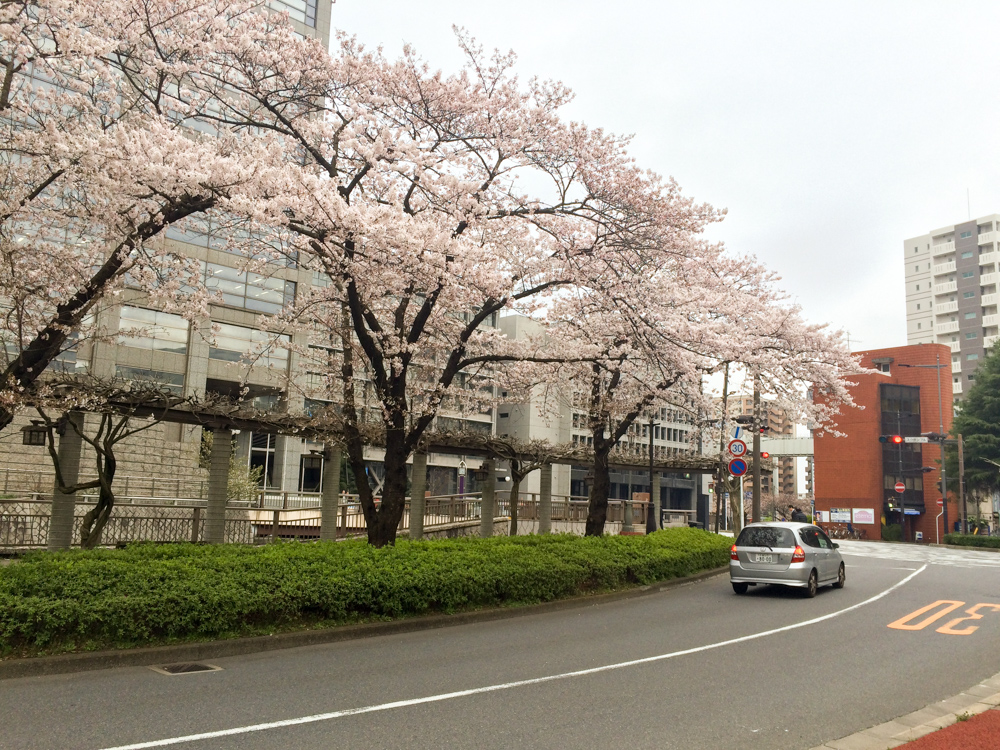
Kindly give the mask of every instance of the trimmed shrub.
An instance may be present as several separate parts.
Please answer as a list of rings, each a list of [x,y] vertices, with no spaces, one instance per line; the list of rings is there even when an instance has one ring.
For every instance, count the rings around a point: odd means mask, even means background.
[[[669,529],[647,536],[582,538],[569,535],[453,539],[415,542],[400,540],[395,547],[376,549],[362,541],[279,544],[256,547],[239,545],[137,544],[122,550],[34,552],[18,563],[0,569],[0,655],[26,654],[82,648],[125,647],[182,640],[230,637],[284,629],[495,606],[527,604],[670,579],[727,564],[731,540],[699,529]]]
[[[987,548],[1000,548],[1000,537],[981,536],[971,534],[949,533],[944,536],[945,544],[960,546],[967,546]]]

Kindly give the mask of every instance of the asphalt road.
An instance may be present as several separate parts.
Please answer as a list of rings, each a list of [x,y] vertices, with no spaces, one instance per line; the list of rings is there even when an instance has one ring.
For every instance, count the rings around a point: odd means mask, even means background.
[[[294,750],[345,748],[749,748],[802,750],[924,707],[1000,672],[1000,554],[844,542],[849,577],[845,590],[823,589],[813,601],[784,590],[756,587],[743,597],[734,595],[726,575],[640,598],[506,620],[216,660],[223,671],[172,676],[136,668],[0,681],[0,748],[52,750],[166,746],[194,750],[288,748]],[[941,599],[961,604],[918,630],[887,626]],[[911,628],[954,605],[942,604],[902,624]],[[956,633],[974,627],[966,636],[937,632],[955,618],[981,616],[952,626]],[[206,732],[205,739],[181,739]]]

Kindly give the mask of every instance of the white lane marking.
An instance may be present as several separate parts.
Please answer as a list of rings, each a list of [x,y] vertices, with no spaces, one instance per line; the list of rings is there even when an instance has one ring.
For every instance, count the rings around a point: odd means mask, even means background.
[[[411,699],[397,701],[283,720],[113,747],[102,750],[140,750],[235,735],[245,734],[286,727],[325,721],[351,716],[449,700],[458,698],[601,673],[707,651],[746,642],[797,629],[829,620],[865,606],[881,599],[910,581],[926,569],[925,565],[877,595],[841,610],[805,621],[715,643],[683,650],[581,670]]]

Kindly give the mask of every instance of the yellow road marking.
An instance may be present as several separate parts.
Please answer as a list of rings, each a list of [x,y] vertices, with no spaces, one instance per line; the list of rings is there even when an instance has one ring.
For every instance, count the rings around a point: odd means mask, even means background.
[[[948,600],[939,600],[933,603],[915,611],[889,624],[889,628],[904,630],[915,631],[920,630],[958,608],[966,603],[962,601]],[[938,614],[934,614],[915,624],[906,624],[910,621],[945,604],[950,605],[937,613]]]
[[[955,628],[958,624],[968,620],[978,620],[982,619],[982,615],[977,612],[982,608],[987,608],[995,612],[1000,611],[1000,605],[987,603],[981,603],[973,606],[965,611],[970,616],[955,619],[938,628],[936,632],[952,635],[969,635],[976,631],[979,626],[969,626],[960,630]]]

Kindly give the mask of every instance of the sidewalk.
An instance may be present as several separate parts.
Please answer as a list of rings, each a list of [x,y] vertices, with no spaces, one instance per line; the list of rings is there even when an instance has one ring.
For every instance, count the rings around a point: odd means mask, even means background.
[[[931,704],[920,710],[840,739],[830,741],[811,750],[884,750],[903,746],[906,750],[993,750],[1000,746],[1000,711],[991,711],[1000,705],[1000,673],[951,698]],[[948,731],[940,731],[949,726]]]

